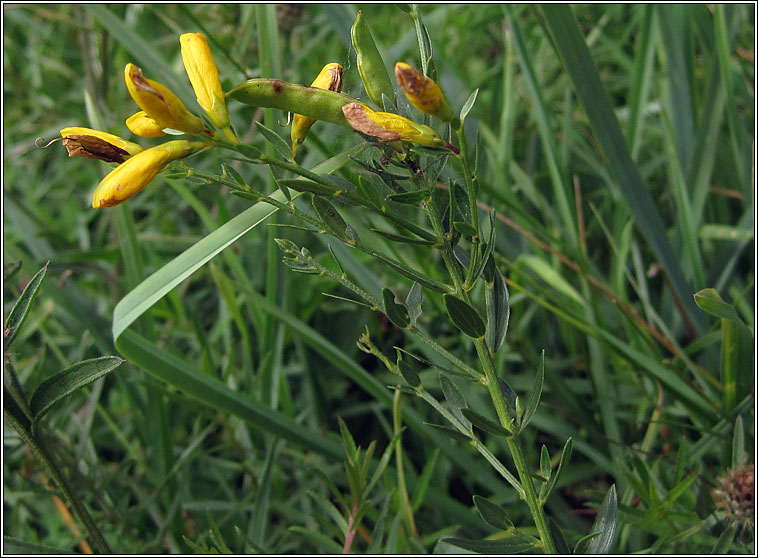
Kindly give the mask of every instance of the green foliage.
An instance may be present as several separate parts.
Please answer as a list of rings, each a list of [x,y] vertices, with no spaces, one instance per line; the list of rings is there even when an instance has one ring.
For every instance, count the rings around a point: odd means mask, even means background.
[[[753,526],[741,519],[740,472],[754,456],[754,113],[754,6],[518,5],[120,5],[10,5],[4,7],[4,318],[5,415],[11,427],[4,441],[5,548],[19,552],[81,552],[80,539],[56,509],[43,472],[74,515],[76,527],[95,550],[128,553],[420,553],[438,550],[483,552],[754,553]],[[138,110],[124,87],[123,66],[130,61],[173,90],[191,112],[202,114],[181,67],[178,33],[204,32],[217,64],[238,144],[224,143],[173,165],[120,208],[89,209],[92,188],[111,169],[107,163],[68,157],[59,142],[37,150],[66,126],[94,127],[152,147],[165,139],[131,138],[123,120]],[[462,153],[370,139],[349,130],[340,107],[356,98],[430,126]],[[413,64],[441,86],[460,119],[444,125],[413,109],[387,72],[397,60]],[[293,162],[284,123],[293,102],[319,117]],[[343,94],[302,89],[328,61],[345,67]]]

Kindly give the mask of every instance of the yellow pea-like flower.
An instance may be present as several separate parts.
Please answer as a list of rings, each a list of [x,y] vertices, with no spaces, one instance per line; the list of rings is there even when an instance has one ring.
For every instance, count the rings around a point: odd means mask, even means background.
[[[180,36],[181,55],[188,76],[196,96],[198,103],[216,126],[223,129],[228,127],[230,123],[224,93],[221,86],[218,70],[211,53],[210,48],[204,35],[200,33],[185,33]]]
[[[60,131],[61,137],[70,157],[78,156],[112,162],[121,163],[144,149],[137,144],[125,140],[115,135],[97,130],[81,127],[67,127]]]
[[[398,84],[409,100],[416,108],[425,113],[436,117],[444,122],[451,122],[455,117],[455,113],[438,85],[432,79],[427,77],[411,66],[403,62],[397,62],[395,66],[395,74]]]
[[[141,68],[129,62],[125,68],[125,81],[130,94],[139,107],[152,119],[163,128],[168,128],[186,133],[210,135],[210,132],[204,129],[202,120],[190,112],[186,108],[176,95],[169,89],[160,83],[143,77]]]
[[[342,111],[350,125],[356,130],[364,134],[375,137],[384,142],[401,140],[432,148],[447,148],[458,154],[458,149],[444,140],[430,127],[416,123],[399,115],[391,113],[374,111],[362,103],[348,103],[342,107]]]
[[[114,206],[130,198],[142,190],[161,171],[172,161],[186,157],[211,144],[206,142],[191,142],[184,140],[174,140],[140,152],[118,166],[105,177],[98,185],[93,193],[92,204],[93,208]]]
[[[324,66],[319,74],[312,83],[311,87],[337,92],[341,92],[343,81],[343,67],[337,63],[329,63]],[[299,114],[295,114],[293,120],[291,130],[292,150],[293,158],[295,157],[299,146],[304,140],[310,128],[316,121],[316,119],[304,116]]]
[[[145,113],[145,111],[139,111],[126,120],[126,125],[131,132],[141,137],[160,137],[167,134],[163,131],[163,127]]]

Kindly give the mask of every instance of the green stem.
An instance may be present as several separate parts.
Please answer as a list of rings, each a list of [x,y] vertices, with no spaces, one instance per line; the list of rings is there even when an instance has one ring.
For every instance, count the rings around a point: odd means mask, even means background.
[[[556,550],[554,544],[543,509],[539,502],[517,435],[505,438],[518,473],[523,492],[522,496],[526,501],[531,513],[544,548],[545,553],[555,554]],[[511,423],[507,410],[505,399],[498,384],[496,371],[492,354],[484,338],[478,338],[475,344],[478,356],[483,368],[486,379],[486,385],[501,425],[511,431]],[[442,248],[442,256],[452,280],[456,290],[456,295],[471,305],[471,298],[462,281],[460,270],[455,261],[451,244],[444,234],[439,216],[431,202],[427,207],[429,217],[435,231],[440,237],[445,239]],[[464,169],[468,169],[468,165],[464,163]],[[462,156],[464,152],[462,143]]]
[[[398,486],[403,500],[403,504],[407,517],[412,536],[417,539],[419,538],[418,532],[415,523],[413,513],[406,486],[403,461],[403,447],[400,439],[395,446],[395,454],[397,470]],[[402,430],[402,416],[401,395],[401,391],[396,391],[393,398],[393,433],[395,437]]]
[[[45,446],[19,421],[10,413],[6,411],[5,416],[23,440],[43,464],[78,518],[84,526],[88,534],[88,538],[100,554],[112,554],[112,551],[84,505],[56,464],[54,459]]]

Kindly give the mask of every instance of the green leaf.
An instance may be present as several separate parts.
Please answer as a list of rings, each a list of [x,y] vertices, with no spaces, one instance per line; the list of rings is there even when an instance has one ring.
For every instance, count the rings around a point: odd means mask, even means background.
[[[324,553],[337,555],[342,553],[343,547],[337,543],[330,537],[320,532],[316,531],[300,526],[290,526],[289,530],[300,535]]]
[[[382,294],[384,305],[384,309],[385,313],[392,323],[401,328],[405,328],[410,322],[408,313],[405,307],[395,302],[395,295],[391,290],[386,287],[382,289]]]
[[[317,195],[333,195],[336,189],[307,179],[278,179],[277,183],[299,192],[310,192]]]
[[[342,443],[344,449],[349,461],[354,462],[358,450],[355,443],[352,435],[341,416],[337,417],[341,435]]]
[[[448,315],[455,326],[468,336],[475,338],[479,338],[485,334],[486,328],[484,323],[474,308],[464,301],[451,294],[444,294],[444,300]]]
[[[346,238],[345,233],[347,224],[331,203],[319,196],[313,196],[312,201],[312,205],[317,214],[323,222],[327,230],[335,236],[342,239]]]
[[[389,232],[374,228],[370,229],[376,233],[394,242],[408,243],[409,244],[425,245],[429,246],[435,244],[436,242],[432,240],[428,240],[403,236]]]
[[[422,292],[420,284],[418,282],[414,282],[405,300],[405,306],[407,310],[411,324],[415,327],[418,319],[422,313],[421,303],[422,305]]]
[[[485,298],[487,318],[486,331],[486,341],[492,352],[496,353],[503,344],[505,340],[510,316],[509,293],[503,277],[497,269],[495,268],[491,281],[486,281],[485,290]],[[488,264],[485,267],[485,277],[487,274],[486,270],[488,265],[494,266],[494,259],[490,256]]]
[[[416,512],[424,502],[424,497],[428,488],[433,475],[440,452],[440,448],[435,448],[430,458],[425,461],[423,470],[419,478],[413,497],[411,504],[412,511]]]
[[[502,506],[498,505],[483,497],[475,494],[473,498],[474,503],[482,519],[488,524],[500,530],[508,530],[514,527],[513,523],[508,519],[506,511]]]
[[[75,554],[70,550],[64,550],[26,541],[3,535],[3,553],[9,555],[17,554],[21,555],[46,554],[44,555],[67,554]]]
[[[727,526],[721,534],[711,550],[711,554],[714,555],[728,554],[731,548],[737,529],[737,525],[733,523]]]
[[[45,276],[49,262],[38,271],[27,285],[11,310],[5,323],[4,332],[4,353],[12,343],[26,318],[29,309],[36,296],[41,283]]]
[[[461,411],[464,417],[470,421],[473,425],[486,432],[493,434],[507,437],[512,435],[512,433],[498,423],[468,408],[462,408]]]
[[[98,379],[114,369],[124,362],[121,358],[113,356],[105,356],[79,362],[55,374],[41,383],[32,395],[30,401],[30,407],[34,416],[35,422],[41,418],[48,409],[58,401],[69,395],[76,390]]]
[[[642,234],[664,267],[673,286],[673,290],[698,331],[704,329],[703,322],[689,297],[693,290],[684,276],[679,263],[679,258],[673,248],[653,199],[630,155],[612,105],[606,93],[584,37],[570,6],[553,4],[541,6],[546,28],[551,36],[555,51],[573,84],[575,92],[587,115],[598,145],[602,145],[605,156],[617,179],[622,194]]]
[[[431,191],[427,189],[417,190],[417,191],[397,193],[391,194],[386,196],[386,199],[402,204],[415,205],[424,200],[430,199],[431,195]]]
[[[255,121],[259,132],[261,132],[265,140],[269,142],[284,159],[289,161],[292,160],[292,150],[290,147],[282,137],[259,121]]]
[[[711,288],[705,288],[693,295],[695,302],[699,308],[707,313],[717,317],[731,320],[740,323],[744,323],[740,317],[736,309],[730,304],[726,303],[715,289]]]
[[[572,438],[568,438],[562,450],[562,451],[558,466],[554,474],[551,475],[543,497],[543,501],[546,501],[556,484],[565,466],[567,466],[571,456],[573,443]]]
[[[222,163],[222,169],[225,175],[229,176],[232,180],[241,186],[246,185],[246,182],[239,172],[230,165],[226,163]]]
[[[463,187],[456,182],[451,182],[449,188],[450,193],[449,198],[451,210],[451,222],[455,220],[455,215],[456,213],[460,215],[466,223],[472,223],[472,217],[469,205],[468,195]]]
[[[455,440],[468,441],[472,439],[469,435],[463,433],[455,429],[442,425],[435,424],[424,422],[425,425],[432,427],[444,434]]]
[[[465,238],[470,239],[478,235],[478,231],[471,225],[467,223],[460,221],[453,222],[453,226],[457,232],[461,233]]]
[[[412,364],[402,358],[402,352],[396,348],[397,356],[397,366],[401,374],[407,383],[414,388],[420,386],[420,379]]]
[[[566,296],[580,305],[584,305],[585,301],[572,285],[560,274],[557,268],[551,265],[540,257],[526,254],[521,256],[517,260],[517,265],[528,268],[551,287],[560,293]]]
[[[557,554],[562,555],[571,555],[571,550],[558,525],[550,517],[549,522],[549,528],[553,541],[555,545]]]
[[[239,144],[234,147],[239,153],[248,158],[254,160],[259,160],[263,158],[263,153],[256,147],[252,145],[248,144]]]
[[[614,540],[617,524],[617,498],[615,485],[612,485],[609,489],[599,510],[595,521],[590,532],[600,532],[599,536],[593,539],[588,543],[586,551],[589,554],[605,554],[609,553]]]
[[[744,429],[742,416],[738,415],[735,421],[734,427],[732,447],[732,468],[736,468],[740,467],[745,463],[746,457],[744,439]]]
[[[541,355],[539,368],[529,395],[519,427],[519,432],[522,432],[526,427],[535,413],[540,401],[544,380],[544,363],[545,353],[543,348]]]
[[[548,480],[550,479],[552,470],[550,456],[547,447],[543,444],[541,449],[540,458],[540,471],[541,475],[544,479]]]
[[[466,101],[461,109],[460,113],[460,117],[461,122],[463,122],[472,108],[476,100],[479,90],[477,87],[471,94]]]
[[[206,516],[210,529],[210,537],[218,549],[219,552],[223,554],[233,554],[233,553],[226,543],[222,534],[211,514],[210,510],[206,509]]]
[[[526,552],[536,546],[537,540],[530,536],[519,533],[507,538],[496,540],[486,540],[451,538],[442,538],[442,542],[479,553],[484,554],[513,554]]]
[[[364,491],[365,494],[369,494],[373,487],[378,481],[388,465],[394,450],[398,443],[400,442],[404,428],[395,434],[390,442],[385,449],[373,473],[371,478],[365,486]]]
[[[331,518],[335,525],[340,531],[343,537],[347,536],[348,528],[348,524],[337,507],[327,498],[309,489],[307,493],[316,504],[325,514]]]

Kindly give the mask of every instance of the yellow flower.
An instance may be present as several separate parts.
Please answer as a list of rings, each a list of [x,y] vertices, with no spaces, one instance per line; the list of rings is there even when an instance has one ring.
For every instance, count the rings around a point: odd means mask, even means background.
[[[166,87],[159,83],[143,77],[141,69],[130,62],[125,68],[125,81],[131,96],[143,111],[160,126],[187,133],[211,135],[209,131],[205,130],[201,119],[189,112],[177,96]]]
[[[163,131],[163,127],[145,113],[145,111],[139,111],[126,120],[126,125],[132,133],[141,137],[160,137],[166,135]]]
[[[323,67],[319,74],[312,83],[311,87],[337,92],[341,92],[343,80],[343,67],[337,63],[329,63]],[[304,140],[311,126],[315,123],[316,119],[304,116],[295,113],[291,129],[292,149],[293,159],[299,146]]]
[[[112,162],[120,163],[142,151],[142,147],[137,144],[124,140],[117,136],[97,130],[80,127],[67,127],[60,131],[61,137],[70,157],[78,156]]]
[[[225,101],[225,97],[220,82],[218,70],[205,37],[202,33],[185,33],[180,36],[181,54],[186,71],[195,93],[198,103],[208,115],[212,122],[220,128],[227,128],[230,122]]]
[[[356,130],[364,134],[375,137],[384,142],[402,140],[433,148],[448,148],[458,154],[458,149],[444,140],[430,127],[416,123],[396,114],[384,112],[375,112],[367,106],[361,103],[348,103],[341,108],[349,124]]]
[[[395,66],[395,74],[398,84],[405,93],[408,99],[416,108],[425,113],[436,117],[445,122],[451,122],[455,117],[453,110],[440,88],[435,82],[411,66],[403,62],[397,62]]]
[[[103,207],[116,205],[137,194],[162,170],[172,161],[188,156],[202,148],[211,144],[204,142],[191,142],[184,140],[174,140],[140,152],[115,168],[100,182],[93,193],[92,206],[96,209]]]

